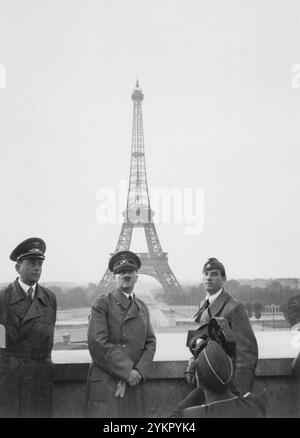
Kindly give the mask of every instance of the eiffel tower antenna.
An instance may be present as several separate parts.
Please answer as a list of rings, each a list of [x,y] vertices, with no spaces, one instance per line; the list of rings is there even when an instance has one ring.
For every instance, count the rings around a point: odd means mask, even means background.
[[[181,287],[170,267],[168,261],[167,253],[162,250],[153,219],[154,213],[151,209],[147,181],[145,159],[143,127],[142,108],[142,103],[144,96],[137,80],[136,85],[131,96],[133,103],[133,114],[132,137],[131,154],[130,177],[128,191],[126,210],[123,212],[124,220],[116,248],[115,253],[121,251],[130,249],[132,234],[134,228],[144,228],[148,251],[144,253],[137,253],[141,260],[142,264],[139,273],[153,277],[158,281],[166,292],[182,291]],[[100,293],[107,293],[111,291],[113,287],[112,278],[113,276],[108,267],[98,286]]]

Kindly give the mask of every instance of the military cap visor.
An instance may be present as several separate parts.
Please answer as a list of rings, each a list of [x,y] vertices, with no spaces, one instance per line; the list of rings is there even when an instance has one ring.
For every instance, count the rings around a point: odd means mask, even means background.
[[[125,270],[133,270],[137,271],[140,267],[141,266],[141,262],[138,256],[134,253],[130,251],[121,251],[113,256],[110,260],[109,263],[109,270],[115,274],[119,272],[121,272]]]
[[[214,270],[220,270],[223,276],[226,276],[225,268],[224,266],[218,259],[214,258],[209,258],[205,263],[203,267],[203,271],[201,272],[206,273],[207,271]]]
[[[19,261],[30,258],[35,258],[39,259],[44,260],[45,258],[44,254],[46,250],[46,244],[42,239],[38,238],[29,238],[21,243],[14,249],[10,255],[10,259],[13,261]]]

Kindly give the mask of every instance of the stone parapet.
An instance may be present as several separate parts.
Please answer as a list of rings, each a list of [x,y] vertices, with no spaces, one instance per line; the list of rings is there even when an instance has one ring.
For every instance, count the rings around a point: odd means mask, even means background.
[[[258,361],[254,391],[265,400],[267,417],[300,417],[300,379],[292,374],[292,358],[265,358]],[[145,383],[145,417],[167,418],[170,413],[177,403],[188,394],[189,390],[184,378],[184,373],[186,366],[186,361],[154,361],[150,375]],[[66,417],[70,418],[83,417],[84,413],[86,390],[86,382],[89,366],[89,362],[56,363],[54,371],[54,388],[53,411],[54,417]]]

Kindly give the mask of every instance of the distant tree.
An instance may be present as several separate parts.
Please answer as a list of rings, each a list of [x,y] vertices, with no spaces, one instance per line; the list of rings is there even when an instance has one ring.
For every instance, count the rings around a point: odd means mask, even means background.
[[[232,279],[227,281],[225,287],[235,298],[245,303],[260,303],[261,307],[259,311],[261,313],[264,306],[272,304],[280,305],[287,301],[289,298],[300,295],[300,289],[296,287],[297,283],[292,288],[290,284],[284,285],[278,280],[271,281],[264,286],[257,286],[253,287],[249,284],[242,284],[235,280]],[[206,294],[205,290],[202,284],[198,285],[194,285],[185,287],[183,293],[166,292],[160,289],[157,293],[156,298],[170,305],[198,305],[204,298]],[[252,309],[252,314],[255,314],[254,309]]]
[[[203,285],[199,285],[197,286],[188,286],[184,288],[182,292],[174,291],[155,290],[155,295],[157,300],[162,301],[169,305],[198,305],[203,299],[205,295],[205,291]]]
[[[249,318],[251,318],[253,314],[253,307],[252,303],[248,302],[246,304],[246,309],[248,313]]]
[[[68,301],[67,294],[63,292],[61,288],[57,286],[51,286],[51,291],[55,293],[57,301],[57,305],[58,309],[63,309],[67,307],[68,303]]]
[[[70,307],[75,308],[85,307],[89,304],[87,299],[86,290],[82,287],[78,286],[70,290],[67,295],[68,295],[69,303]]]
[[[56,286],[51,286],[51,291],[55,293],[53,294],[55,294],[57,299],[58,301],[63,293],[60,287]]]
[[[288,301],[283,311],[285,319],[287,320],[291,327],[292,326],[299,322],[300,322],[300,295],[296,295],[298,296],[291,297]]]
[[[254,302],[253,305],[253,311],[256,319],[260,319],[262,311],[262,306],[261,302]]]
[[[281,311],[284,315],[286,313],[287,309],[287,303],[284,303],[280,304],[280,313]]]
[[[240,283],[237,280],[231,279],[226,282],[226,289],[230,292],[232,296],[237,297],[239,294],[241,287]]]
[[[89,283],[87,287],[86,294],[87,300],[89,305],[91,305],[94,300],[99,294],[99,292],[96,284],[92,283]]]

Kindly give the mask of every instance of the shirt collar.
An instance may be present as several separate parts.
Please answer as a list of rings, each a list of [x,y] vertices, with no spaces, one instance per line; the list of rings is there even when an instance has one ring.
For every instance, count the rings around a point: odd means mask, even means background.
[[[35,285],[30,286],[23,282],[19,276],[18,281],[18,282],[24,292],[27,294],[30,287],[32,287],[32,288],[34,292],[35,295],[35,291],[37,283],[33,284]]]
[[[216,300],[219,295],[220,295],[222,291],[222,287],[219,291],[212,295],[207,294],[205,299],[208,299],[209,300],[209,304],[213,304],[211,303]]]
[[[123,295],[124,294],[128,300],[130,296],[131,296],[133,300],[133,293],[131,294],[129,294],[125,292],[121,291]]]

